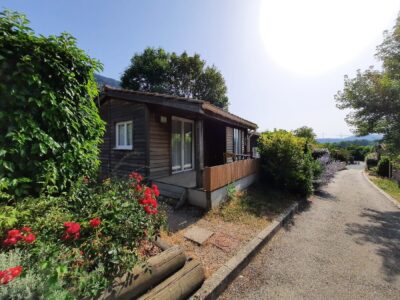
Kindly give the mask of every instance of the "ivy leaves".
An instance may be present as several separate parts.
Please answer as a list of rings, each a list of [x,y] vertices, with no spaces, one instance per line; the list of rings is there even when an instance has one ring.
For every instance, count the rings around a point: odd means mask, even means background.
[[[76,39],[64,32],[59,36],[38,36],[28,27],[29,23],[26,17],[15,12],[5,11],[0,13],[0,100],[0,172],[2,183],[0,190],[0,198],[19,197],[30,194],[37,194],[44,191],[60,192],[68,189],[76,180],[84,175],[93,176],[98,165],[98,147],[104,131],[104,125],[99,116],[97,107],[92,99],[98,94],[93,73],[101,69],[102,65],[76,46]]]

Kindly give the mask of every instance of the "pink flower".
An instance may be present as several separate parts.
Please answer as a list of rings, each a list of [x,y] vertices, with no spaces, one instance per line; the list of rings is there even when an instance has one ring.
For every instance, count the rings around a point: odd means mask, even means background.
[[[89,225],[90,223],[90,226],[94,228],[100,226],[101,222],[100,218],[95,218],[91,220],[90,219]]]

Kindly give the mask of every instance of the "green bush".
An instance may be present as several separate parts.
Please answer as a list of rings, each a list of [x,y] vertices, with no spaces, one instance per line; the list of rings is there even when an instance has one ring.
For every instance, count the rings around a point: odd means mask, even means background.
[[[104,125],[99,116],[97,107],[94,101],[97,91],[93,73],[101,68],[100,63],[92,59],[76,46],[76,40],[65,32],[59,36],[37,36],[28,26],[29,22],[24,16],[10,11],[0,12],[0,188],[0,198],[20,197],[30,194],[37,195],[45,189],[50,193],[65,191],[79,178],[84,175],[93,176],[96,172],[98,165],[98,147],[104,131]]]
[[[390,173],[389,175],[390,159],[387,157],[381,157],[377,165],[377,174],[380,176],[385,177],[389,177]]]
[[[57,282],[51,282],[46,280],[42,275],[31,268],[23,268],[21,273],[18,277],[6,284],[0,284],[0,299],[52,299],[56,300],[68,298],[68,292],[61,287]],[[0,253],[0,270],[5,270],[23,265],[26,260],[26,255],[18,249],[7,252]]]
[[[366,167],[369,171],[372,168],[377,166],[378,164],[378,160],[375,158],[371,157],[367,157],[366,160]]]
[[[331,151],[331,157],[334,161],[335,160],[343,162],[348,162],[350,159],[350,153],[348,150],[344,149],[336,149]]]
[[[45,281],[52,282],[66,290],[69,296],[75,298],[93,297],[106,288],[114,278],[123,274],[142,261],[139,251],[140,243],[144,240],[153,239],[161,227],[165,225],[165,215],[157,212],[157,204],[155,200],[159,193],[156,187],[148,187],[140,182],[140,175],[136,174],[126,181],[117,180],[113,181],[107,180],[100,184],[91,183],[86,179],[73,186],[69,194],[60,196],[42,196],[38,198],[27,198],[16,202],[12,219],[3,218],[0,229],[0,251],[7,252],[18,249],[22,252],[24,257],[23,266],[31,269]],[[30,244],[22,240],[15,244],[7,246],[4,242],[8,239],[9,229],[19,229],[22,233],[22,228],[28,226],[37,239]],[[8,216],[11,207],[3,205],[0,209],[0,216]]]
[[[320,172],[317,162],[313,160],[310,150],[305,139],[295,136],[290,132],[282,130],[276,130],[272,132],[266,132],[261,135],[259,142],[259,149],[263,173],[263,178],[277,187],[304,195],[308,195],[312,193],[313,189],[312,183],[314,172]]]

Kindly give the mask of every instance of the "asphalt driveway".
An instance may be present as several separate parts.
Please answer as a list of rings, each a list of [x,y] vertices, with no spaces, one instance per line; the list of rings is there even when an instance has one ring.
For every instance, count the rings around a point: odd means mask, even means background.
[[[355,166],[338,173],[334,181],[313,198],[311,206],[293,219],[294,224],[283,230],[268,244],[260,252],[233,282],[220,298],[227,299],[400,299],[400,210],[370,185],[362,175],[362,166]]]

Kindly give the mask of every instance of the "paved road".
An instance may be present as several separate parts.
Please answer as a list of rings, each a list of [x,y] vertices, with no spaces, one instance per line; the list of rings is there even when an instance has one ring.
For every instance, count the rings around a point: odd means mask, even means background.
[[[313,198],[313,204],[294,218],[294,225],[280,231],[272,241],[264,247],[221,296],[221,299],[386,299],[400,299],[400,210],[377,191],[362,177],[361,166],[339,172],[334,181],[325,188],[323,192]]]

